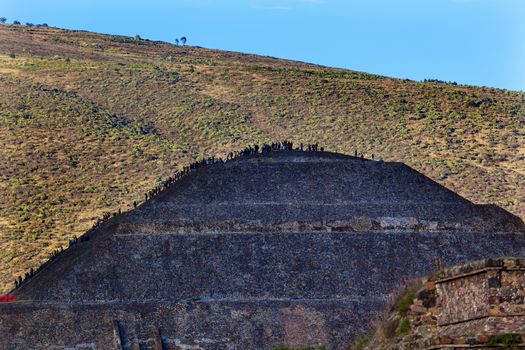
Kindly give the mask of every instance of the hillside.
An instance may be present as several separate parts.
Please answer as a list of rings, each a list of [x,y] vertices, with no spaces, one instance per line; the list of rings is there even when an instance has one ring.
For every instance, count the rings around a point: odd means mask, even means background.
[[[298,143],[318,142],[328,150],[351,154],[355,151],[405,163],[476,203],[495,203],[525,218],[525,94],[501,90],[436,83],[421,83],[258,56],[189,47],[183,47],[132,38],[46,28],[0,25],[0,246],[3,252],[1,259],[0,290],[10,289],[14,278],[47,259],[48,255],[91,226],[103,213],[130,209],[134,201],[143,201],[144,193],[179,168],[197,158],[209,155],[222,155],[250,144],[285,139]]]

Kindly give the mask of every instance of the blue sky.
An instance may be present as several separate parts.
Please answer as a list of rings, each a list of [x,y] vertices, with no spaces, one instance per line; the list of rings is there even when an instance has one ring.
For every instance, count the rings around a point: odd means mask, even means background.
[[[59,27],[125,35],[139,34],[146,38],[173,42],[176,37],[186,36],[191,45],[279,57],[415,80],[432,78],[460,83],[525,91],[525,0],[203,0],[121,0],[0,0],[0,16],[8,17],[9,23],[16,19],[22,22],[45,23]]]

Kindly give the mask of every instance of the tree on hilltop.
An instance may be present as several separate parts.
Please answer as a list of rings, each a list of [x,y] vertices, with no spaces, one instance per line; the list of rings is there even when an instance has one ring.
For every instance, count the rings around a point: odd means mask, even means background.
[[[13,23],[15,25],[19,25],[22,23],[20,21],[16,20],[14,20]]]
[[[5,23],[7,21],[6,17],[0,17],[0,23]]]
[[[179,43],[179,39],[175,39],[175,45],[177,45],[178,47]]]
[[[182,37],[180,40],[183,46],[186,44],[187,40],[187,38],[186,37]]]

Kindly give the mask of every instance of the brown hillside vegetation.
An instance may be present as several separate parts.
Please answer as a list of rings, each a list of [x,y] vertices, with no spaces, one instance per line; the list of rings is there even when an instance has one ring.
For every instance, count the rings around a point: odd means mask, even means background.
[[[40,264],[56,249],[67,244],[67,240],[89,228],[104,213],[130,209],[132,201],[142,201],[144,193],[179,168],[193,160],[208,155],[222,155],[250,144],[286,139],[299,143],[318,142],[328,150],[352,154],[354,150],[386,159],[404,162],[476,203],[495,203],[520,216],[525,217],[525,93],[439,83],[421,83],[258,56],[189,47],[178,47],[163,43],[124,37],[55,29],[0,25],[0,235],[1,259],[0,290],[9,290],[15,277]]]

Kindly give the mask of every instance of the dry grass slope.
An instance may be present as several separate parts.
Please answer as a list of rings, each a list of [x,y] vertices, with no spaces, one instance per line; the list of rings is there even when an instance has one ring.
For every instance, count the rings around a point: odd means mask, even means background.
[[[353,154],[354,150],[406,163],[476,203],[495,203],[520,216],[525,217],[525,94],[503,90],[434,83],[420,83],[257,56],[189,47],[177,47],[163,43],[76,31],[0,25],[0,236],[1,258],[0,291],[9,289],[15,277],[44,261],[51,252],[88,228],[103,212],[129,209],[132,202],[143,198],[143,194],[178,167],[204,155],[220,155],[248,144],[283,139],[307,143],[318,142],[329,150]]]

